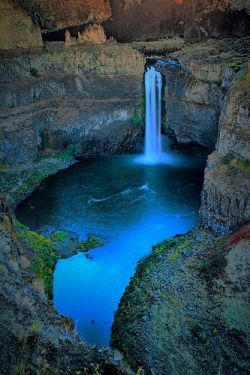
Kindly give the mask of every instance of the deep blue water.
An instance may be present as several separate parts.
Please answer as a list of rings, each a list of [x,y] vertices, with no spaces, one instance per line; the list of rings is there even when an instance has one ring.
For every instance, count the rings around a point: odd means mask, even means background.
[[[49,235],[56,230],[64,230],[76,232],[82,241],[91,233],[106,240],[104,246],[90,251],[88,257],[81,253],[66,260],[59,261],[54,272],[54,302],[59,313],[73,318],[82,338],[91,344],[108,345],[113,318],[120,299],[134,272],[139,259],[149,253],[153,244],[179,233],[185,233],[195,225],[200,202],[200,194],[203,175],[203,163],[195,159],[169,153],[163,165],[145,165],[138,161],[143,160],[133,155],[105,157],[80,163],[69,169],[52,176],[25,202],[16,211],[17,217],[32,229]]]

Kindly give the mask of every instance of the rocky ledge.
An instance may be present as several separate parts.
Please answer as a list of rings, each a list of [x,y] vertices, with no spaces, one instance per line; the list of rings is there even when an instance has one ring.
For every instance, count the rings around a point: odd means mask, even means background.
[[[135,369],[141,366],[147,375],[154,374],[164,375],[169,374],[178,375],[219,374],[224,375],[247,374],[250,363],[248,342],[249,332],[249,264],[250,227],[248,226],[229,236],[216,239],[208,236],[206,232],[190,233],[184,236],[177,236],[153,247],[153,252],[139,263],[136,273],[132,279],[119,305],[112,331],[112,346],[122,351],[126,359]]]

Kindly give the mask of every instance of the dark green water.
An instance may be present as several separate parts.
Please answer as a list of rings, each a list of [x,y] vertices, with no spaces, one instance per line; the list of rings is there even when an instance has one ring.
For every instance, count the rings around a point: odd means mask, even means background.
[[[204,164],[198,160],[169,153],[165,159],[165,164],[153,165],[143,165],[136,156],[115,156],[82,162],[69,169],[52,176],[25,202],[16,211],[17,218],[34,230],[48,235],[57,230],[75,231],[83,241],[90,233],[105,239],[105,245],[89,252],[90,257],[80,254],[58,262],[54,275],[54,303],[60,313],[73,318],[80,334],[87,342],[102,345],[108,345],[115,310],[139,260],[149,252],[153,244],[179,233],[184,233],[193,227],[196,223],[200,201],[200,196]]]

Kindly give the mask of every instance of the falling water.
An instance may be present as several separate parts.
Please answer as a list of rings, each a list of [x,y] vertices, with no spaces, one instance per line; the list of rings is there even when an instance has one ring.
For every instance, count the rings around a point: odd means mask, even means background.
[[[146,128],[145,151],[145,156],[146,160],[151,161],[156,161],[160,158],[162,150],[161,149],[161,103],[162,81],[161,73],[156,71],[154,67],[152,66],[147,69],[145,76],[146,107]]]

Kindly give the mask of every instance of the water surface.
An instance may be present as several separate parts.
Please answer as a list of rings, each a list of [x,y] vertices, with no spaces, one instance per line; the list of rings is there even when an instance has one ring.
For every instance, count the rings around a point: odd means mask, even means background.
[[[184,233],[193,227],[196,222],[200,201],[200,194],[203,175],[203,164],[197,160],[169,153],[165,164],[147,165],[140,163],[140,158],[131,155],[107,157],[80,163],[69,169],[52,176],[25,202],[16,211],[18,219],[33,229],[48,236],[56,230],[64,230],[76,232],[81,240],[85,240],[88,234],[93,234],[106,240],[105,246],[90,251],[88,257],[81,253],[66,260],[59,261],[54,272],[54,302],[59,313],[73,318],[82,338],[88,342],[99,345],[108,345],[113,318],[120,299],[134,272],[137,262],[150,251],[153,244],[179,233]]]

